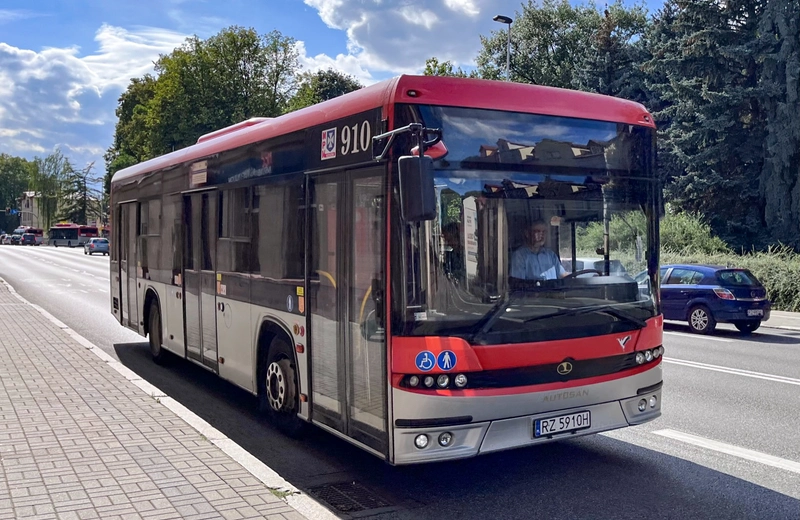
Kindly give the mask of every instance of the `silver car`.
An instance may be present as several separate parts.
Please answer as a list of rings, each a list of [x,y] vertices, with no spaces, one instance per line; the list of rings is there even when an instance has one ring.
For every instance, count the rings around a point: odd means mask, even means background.
[[[109,243],[108,239],[104,238],[92,238],[84,244],[84,254],[92,255],[95,253],[101,253],[105,255],[109,255]]]

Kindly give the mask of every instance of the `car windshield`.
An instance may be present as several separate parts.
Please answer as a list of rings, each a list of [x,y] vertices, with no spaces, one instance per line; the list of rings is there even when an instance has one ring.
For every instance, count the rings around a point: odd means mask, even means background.
[[[748,270],[726,270],[717,272],[717,278],[722,285],[737,286],[761,286],[761,284]]]
[[[654,219],[654,191],[648,164],[641,156],[648,147],[649,134],[628,125],[523,114],[443,107],[418,107],[426,127],[441,128],[444,156],[435,161],[435,187],[438,212],[434,221],[404,227],[405,266],[396,286],[405,287],[405,308],[397,310],[402,319],[393,330],[412,335],[450,335],[463,337],[475,343],[494,344],[576,337],[638,329],[657,312],[651,290],[639,286],[628,273],[646,272],[654,281],[657,257],[657,238],[650,233]]]

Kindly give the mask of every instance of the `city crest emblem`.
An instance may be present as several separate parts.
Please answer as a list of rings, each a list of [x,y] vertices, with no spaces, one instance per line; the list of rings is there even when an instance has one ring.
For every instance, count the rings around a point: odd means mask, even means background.
[[[336,127],[331,129],[323,130],[321,136],[321,160],[331,159],[336,157]]]

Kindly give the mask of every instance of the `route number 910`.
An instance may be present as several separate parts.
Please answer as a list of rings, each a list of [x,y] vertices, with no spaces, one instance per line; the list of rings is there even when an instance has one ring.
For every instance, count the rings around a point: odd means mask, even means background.
[[[351,126],[344,126],[341,130],[341,155],[355,154],[367,151],[371,142],[371,128],[368,121],[364,121],[359,124],[358,123]]]

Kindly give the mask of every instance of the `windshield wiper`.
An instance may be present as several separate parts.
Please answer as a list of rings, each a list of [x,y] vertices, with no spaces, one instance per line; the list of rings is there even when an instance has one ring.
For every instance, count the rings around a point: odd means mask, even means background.
[[[608,314],[617,318],[635,325],[639,328],[645,328],[648,324],[643,320],[624,311],[613,305],[600,305],[598,306],[591,306],[568,309],[564,309],[557,312],[530,318],[524,321],[527,323],[544,319],[562,316],[575,316],[597,312]]]
[[[478,339],[491,329],[494,324],[501,315],[507,311],[509,305],[515,298],[515,293],[510,292],[489,310],[484,317],[475,324],[474,328],[477,329],[471,337],[471,343],[477,343]]]

